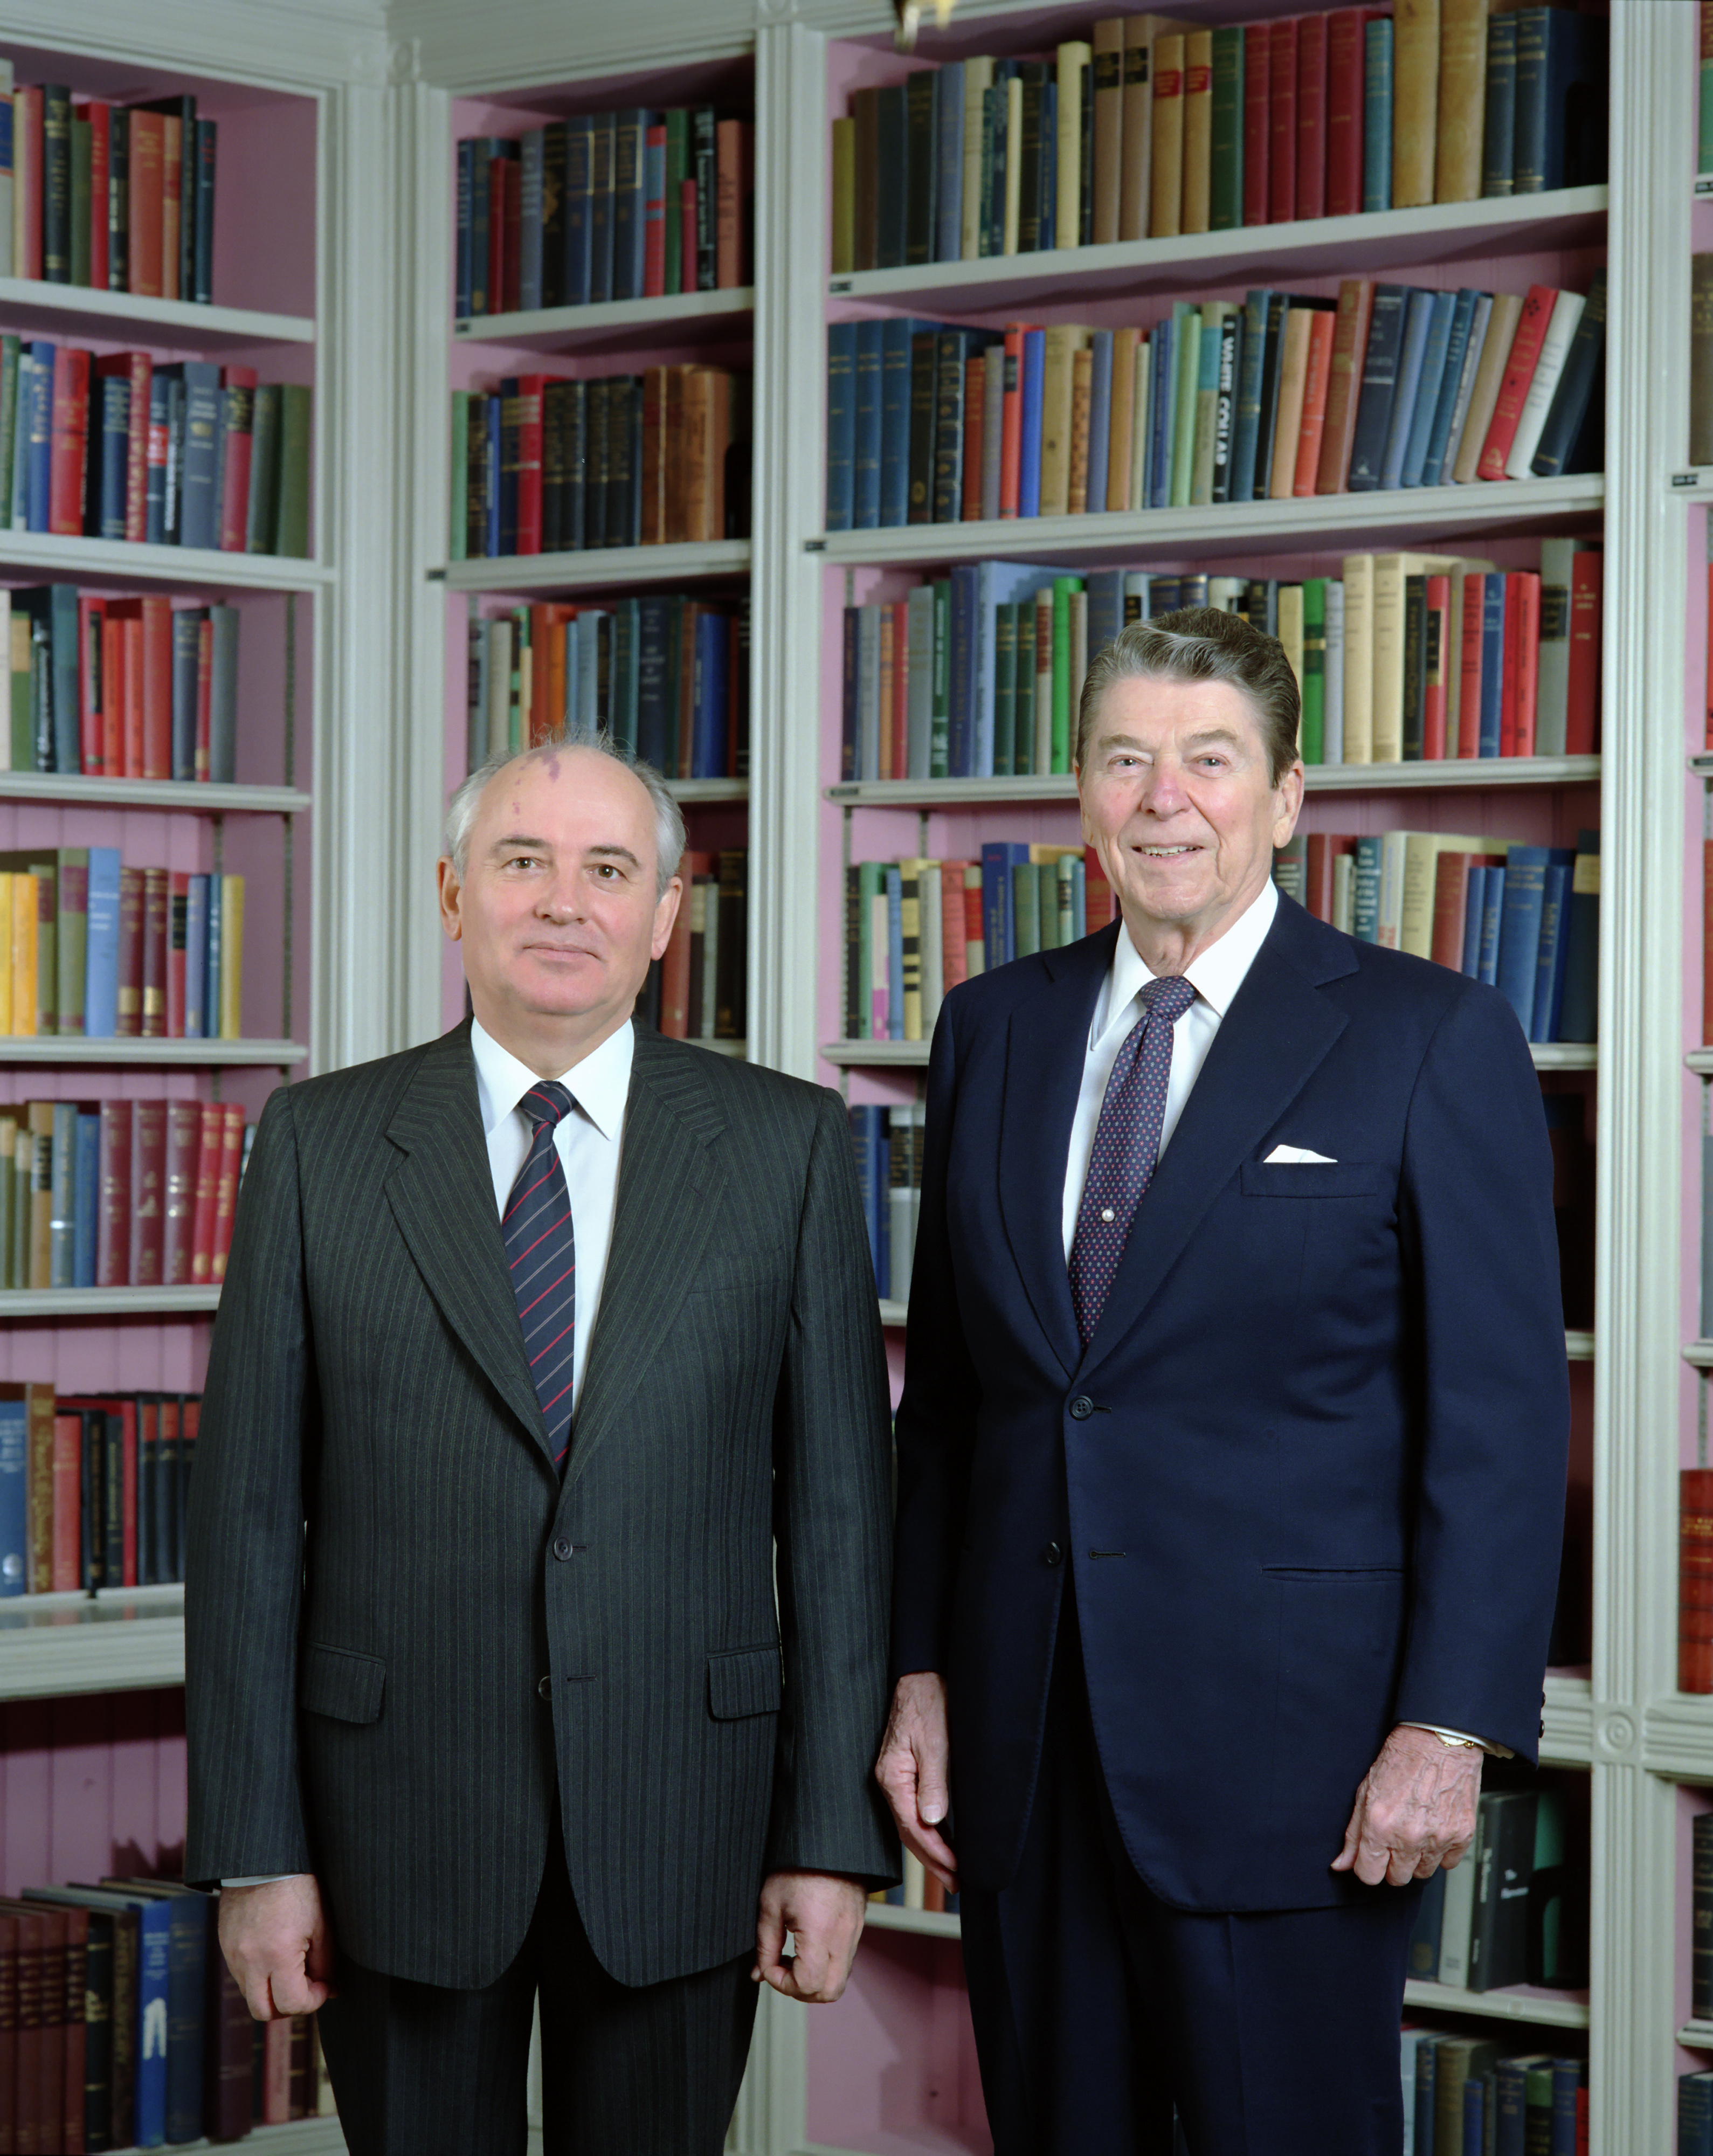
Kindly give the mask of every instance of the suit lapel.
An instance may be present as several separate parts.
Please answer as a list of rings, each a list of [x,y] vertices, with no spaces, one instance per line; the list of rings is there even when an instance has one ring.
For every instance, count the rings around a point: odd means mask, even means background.
[[[1275,922],[1219,1027],[1160,1165],[1136,1211],[1119,1269],[1078,1376],[1085,1380],[1140,1319],[1218,1194],[1285,1111],[1345,1029],[1346,1018],[1314,983],[1356,969],[1347,942],[1283,897]]]
[[[405,1243],[443,1314],[551,1464],[546,1433],[525,1351],[480,1119],[474,1064],[467,1022],[426,1048],[386,1132],[401,1153],[385,1184],[388,1201]]]
[[[1046,977],[1037,993],[1016,1007],[1009,1021],[1000,1139],[999,1188],[1001,1209],[1013,1260],[1041,1327],[1068,1375],[1074,1370],[1081,1353],[1063,1247],[1062,1213],[1067,1159],[1095,1002],[1111,963],[1116,927],[1041,957]]]
[[[626,1113],[612,1240],[597,1316],[575,1416],[567,1485],[578,1478],[611,1432],[642,1371],[662,1353],[701,1265],[726,1184],[726,1169],[709,1147],[723,1127],[723,1116],[701,1073],[698,1053],[639,1028]]]

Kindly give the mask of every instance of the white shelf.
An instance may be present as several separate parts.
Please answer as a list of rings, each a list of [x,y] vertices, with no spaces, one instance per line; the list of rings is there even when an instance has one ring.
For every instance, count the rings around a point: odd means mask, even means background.
[[[1713,467],[1689,467],[1673,470],[1668,480],[1669,489],[1672,495],[1694,502],[1713,500]]]
[[[1567,1359],[1574,1361],[1592,1360],[1595,1353],[1595,1336],[1591,1331],[1566,1330],[1566,1349]]]
[[[172,1587],[105,1591],[94,1599],[79,1594],[13,1597],[0,1602],[0,1699],[47,1697],[182,1684],[184,1663],[184,1589]]]
[[[1127,562],[1186,555],[1235,558],[1262,552],[1367,550],[1390,535],[1474,536],[1497,531],[1516,536],[1599,516],[1604,503],[1604,475],[1587,475],[1321,495],[1298,499],[1086,515],[923,524],[829,533],[805,543],[832,566],[903,566],[982,557]]]
[[[1592,1070],[1598,1068],[1598,1045],[1593,1043],[1531,1043],[1531,1055],[1537,1070],[1546,1071]]]
[[[333,583],[334,570],[302,558],[0,530],[0,568],[20,567],[65,578],[95,578],[119,586],[147,583],[212,590],[243,589],[314,592]]]
[[[1688,767],[1695,774],[1705,778],[1713,778],[1713,753],[1701,753],[1690,756],[1688,759]]]
[[[1586,2028],[1591,2024],[1587,1993],[1567,1993],[1521,1987],[1480,1992],[1413,1979],[1405,1984],[1405,2006],[1535,2025]]]
[[[293,814],[308,811],[313,803],[310,793],[288,787],[100,778],[73,773],[0,771],[0,799],[167,809],[213,816],[231,813]]]
[[[749,796],[749,780],[738,778],[669,779],[667,786],[674,798],[682,806],[723,802],[747,802]]]
[[[840,1040],[823,1044],[821,1050],[822,1059],[836,1067],[850,1068],[926,1065],[931,1045],[926,1040]],[[1537,1070],[1557,1071],[1597,1068],[1597,1047],[1593,1043],[1531,1044],[1531,1053]]]
[[[889,1903],[865,1903],[864,1914],[866,1928],[940,1938],[957,1938],[961,1937],[961,1917],[955,1913],[907,1908]]]
[[[248,1039],[241,1040],[65,1036],[57,1035],[0,1036],[0,1067],[8,1064],[161,1065],[206,1067],[222,1065],[274,1065],[288,1068],[306,1060],[309,1050],[302,1044],[284,1040]]]
[[[90,1317],[167,1317],[212,1312],[218,1307],[221,1291],[218,1285],[171,1287],[72,1288],[0,1291],[0,1321],[26,1318],[64,1318]]]
[[[982,313],[1031,303],[1182,290],[1189,273],[1213,286],[1291,275],[1346,275],[1364,270],[1385,275],[1403,266],[1595,245],[1603,240],[1608,191],[1603,185],[1553,192],[1073,249],[850,273],[829,278],[828,294],[836,300],[910,303],[911,312]]]
[[[1713,1340],[1699,1339],[1685,1345],[1682,1353],[1684,1360],[1694,1368],[1713,1370]]]
[[[447,563],[444,571],[444,581],[449,590],[500,595],[526,592],[571,590],[703,580],[748,573],[752,545],[744,539],[600,549],[538,555],[490,557]]]
[[[184,2156],[193,2156],[194,2151],[240,2147],[246,2150],[279,2151],[280,2156],[346,2156],[347,2145],[336,2117],[317,2117],[274,2126],[256,2126],[238,2143],[214,2143],[200,2138],[190,2143],[170,2144]],[[115,2156],[131,2156],[131,2151],[120,2151]],[[538,2145],[537,2140],[531,2142],[531,2156]]]
[[[1713,1076],[1713,1047],[1704,1047],[1688,1052],[1684,1058],[1685,1067],[1691,1072],[1704,1078]]]
[[[14,277],[0,278],[0,321],[23,324],[38,331],[152,343],[177,351],[266,344],[314,344],[317,331],[312,318],[131,295]]]
[[[712,326],[731,336],[744,331],[755,308],[752,286],[637,300],[484,316],[454,321],[454,332],[458,343],[479,346],[486,344],[556,352],[619,350],[636,343],[639,337],[682,330],[690,338]]]
[[[1691,2020],[1678,2030],[1676,2041],[1687,2049],[1713,2051],[1713,2022]],[[1710,192],[1713,192],[1713,182],[1709,182]]]
[[[1310,765],[1304,767],[1309,792],[1363,792],[1598,783],[1602,759],[1591,756],[1458,759],[1367,764]],[[823,788],[826,798],[841,806],[883,808],[971,806],[1074,800],[1077,785],[1070,774],[983,778],[842,782]]]
[[[880,1317],[883,1327],[902,1327],[906,1322],[908,1306],[906,1301],[882,1298],[879,1303]]]

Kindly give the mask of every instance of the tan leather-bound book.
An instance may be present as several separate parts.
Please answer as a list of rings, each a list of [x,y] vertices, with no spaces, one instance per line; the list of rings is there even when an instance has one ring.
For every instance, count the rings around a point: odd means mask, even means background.
[[[1129,495],[1133,443],[1136,369],[1141,331],[1133,326],[1114,332],[1108,467],[1105,480],[1104,507],[1110,511],[1124,511],[1134,506]]]
[[[1089,501],[1089,453],[1093,352],[1085,345],[1072,354],[1072,393],[1067,507],[1069,513],[1082,514],[1100,505]]]
[[[1349,469],[1363,364],[1373,304],[1373,282],[1368,280],[1350,279],[1341,281],[1330,366],[1326,422],[1322,435],[1316,490],[1321,495],[1344,491]]]
[[[1044,516],[1069,513],[1075,354],[1086,341],[1087,331],[1078,325],[1050,325],[1045,331],[1043,372],[1042,439],[1039,513]]]
[[[1499,293],[1495,297],[1462,435],[1453,468],[1453,478],[1455,484],[1474,484],[1523,305],[1523,295]]]
[[[833,219],[831,271],[834,275],[853,272],[855,262],[856,121],[848,117],[833,121]]]
[[[1149,234],[1151,237],[1177,236],[1181,233],[1183,167],[1183,97],[1187,39],[1182,34],[1174,33],[1157,38],[1153,54],[1153,134],[1151,149],[1151,186]]]
[[[1183,170],[1181,204],[1181,230],[1187,234],[1207,232],[1211,223],[1211,182],[1213,35],[1211,29],[1192,31],[1185,38],[1185,68],[1183,106]]]
[[[1135,240],[1149,236],[1152,179],[1153,85],[1153,49],[1157,38],[1169,33],[1186,34],[1196,26],[1151,12],[1122,19],[1124,56],[1122,138],[1118,238]]]
[[[1440,47],[1441,0],[1398,0],[1394,10],[1394,100],[1392,208],[1399,208],[1428,204],[1434,200]]]
[[[1080,245],[1081,197],[1081,127],[1083,70],[1092,64],[1091,47],[1082,39],[1060,42],[1056,51],[1057,112],[1057,151],[1055,245],[1061,249]]]
[[[1309,310],[1292,305],[1286,315],[1283,357],[1273,457],[1267,491],[1269,500],[1290,499],[1293,494],[1309,353],[1311,315]]]
[[[1345,597],[1345,661],[1343,681],[1343,761],[1346,763],[1372,762],[1373,555],[1357,554],[1343,557],[1343,581]]]
[[[1489,0],[1440,0],[1440,50],[1434,198],[1441,203],[1478,199],[1481,194]]]
[[[1120,238],[1120,198],[1123,162],[1124,74],[1124,18],[1113,17],[1095,23],[1091,37],[1093,80],[1092,242],[1095,245],[1114,243]]]
[[[1331,355],[1336,336],[1336,316],[1318,311],[1310,316],[1310,340],[1295,467],[1292,490],[1295,496],[1308,497],[1315,495],[1330,393]]]

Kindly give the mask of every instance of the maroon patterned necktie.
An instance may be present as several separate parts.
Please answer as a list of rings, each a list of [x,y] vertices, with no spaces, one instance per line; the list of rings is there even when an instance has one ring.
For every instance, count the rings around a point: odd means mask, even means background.
[[[538,1081],[518,1104],[535,1126],[531,1144],[509,1196],[501,1226],[529,1361],[554,1460],[562,1471],[571,1435],[575,1333],[575,1252],[572,1212],[565,1173],[555,1142],[555,1127],[574,1105],[569,1091],[554,1081]]]
[[[1123,1255],[1136,1207],[1149,1186],[1157,1162],[1167,1091],[1176,1021],[1196,1000],[1196,989],[1182,976],[1156,978],[1141,991],[1143,1014],[1121,1045],[1105,1088],[1069,1257],[1069,1279],[1080,1338],[1085,1348],[1092,1339]]]

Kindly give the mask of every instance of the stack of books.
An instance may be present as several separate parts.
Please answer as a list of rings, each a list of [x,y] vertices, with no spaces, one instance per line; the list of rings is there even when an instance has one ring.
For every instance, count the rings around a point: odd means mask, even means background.
[[[491,754],[517,752],[559,732],[585,735],[600,731],[672,779],[747,777],[749,737],[749,600],[715,601],[680,594],[652,593],[594,605],[544,602],[471,621],[468,753],[472,769]]]
[[[223,1040],[241,1039],[245,877],[124,866],[116,847],[28,848],[0,855],[0,1036]]]
[[[80,773],[85,776],[230,783],[234,779],[239,610],[228,604],[176,605],[162,593],[132,597],[57,584],[0,592],[0,644],[9,663],[9,725],[0,727],[0,770]]]
[[[1606,272],[1598,270],[1586,295],[1536,285],[1519,295],[1344,280],[1336,300],[1252,288],[1244,301],[1177,302],[1151,331],[1012,323],[1001,333],[897,318],[833,323],[828,329],[827,527],[830,531],[998,518],[1090,514],[1528,478],[1598,469],[1602,459]]]
[[[1408,1977],[1480,1993],[1527,1984],[1546,1988],[1572,1989],[1587,1981],[1588,1942],[1586,1899],[1574,1891],[1569,1864],[1572,1824],[1565,1794],[1549,1787],[1499,1787],[1486,1790],[1480,1798],[1475,1837],[1465,1857],[1453,1871],[1436,1872],[1423,1892],[1410,1945]]]
[[[0,336],[0,529],[300,557],[308,554],[311,390],[299,384],[261,384],[253,366],[191,360],[161,364],[140,351],[108,352]]]
[[[168,1584],[184,1579],[186,1495],[199,1424],[201,1395],[149,1393],[83,1397],[58,1393],[51,1383],[0,1384],[0,1596]]]
[[[451,550],[454,560],[664,543],[708,542],[747,535],[749,508],[750,377],[714,367],[676,364],[611,377],[562,382],[539,373],[506,377],[494,389],[453,393]]]
[[[1096,22],[1090,41],[1068,40],[1040,57],[972,59],[852,93],[849,116],[833,121],[833,274],[1083,246],[1544,191],[1606,178],[1606,23],[1541,5],[1489,16],[1485,0],[1444,0],[1444,5],[1384,14],[1367,6],[1216,29],[1151,13]]]
[[[223,1278],[238,1185],[251,1138],[238,1105],[156,1098],[146,1100],[33,1101],[0,1111],[0,1286],[16,1290],[218,1285]]]
[[[921,1194],[926,1108],[919,1101],[900,1106],[852,1105],[848,1111],[878,1293],[880,1301],[907,1301]],[[900,1887],[897,1906],[925,1907],[922,1898],[910,1902]]]
[[[667,952],[652,965],[637,1006],[637,1018],[667,1037],[698,1042],[743,1042],[746,1037],[747,849],[731,848],[713,851],[687,851],[678,872],[684,886]]]
[[[1495,2041],[1406,2025],[1402,2035],[1402,2063],[1414,2138],[1409,2143],[1417,2156],[1482,2156],[1488,2151],[1541,2152],[1541,2156],[1579,2156],[1587,2147],[1588,2062],[1585,2058],[1508,2054]],[[1466,1856],[1459,1870],[1473,1861]]]
[[[13,88],[13,63],[0,60],[0,275],[151,297],[211,304],[218,123],[198,115],[195,96],[180,95],[131,105],[74,95],[63,84]]]
[[[754,122],[701,107],[663,110],[640,108],[573,116],[512,137],[462,137],[458,143],[455,310],[457,319],[741,287],[753,282]]]

